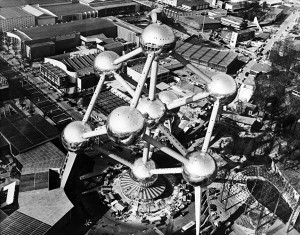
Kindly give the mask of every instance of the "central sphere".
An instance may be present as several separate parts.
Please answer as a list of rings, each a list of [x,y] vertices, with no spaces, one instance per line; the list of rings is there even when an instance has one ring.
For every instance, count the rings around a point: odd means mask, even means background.
[[[133,175],[135,179],[139,181],[144,181],[145,179],[149,179],[153,176],[150,174],[150,170],[155,169],[155,163],[151,160],[144,163],[142,158],[139,158],[135,160],[133,167],[131,170]],[[153,178],[155,178],[154,176]]]
[[[215,161],[208,153],[196,151],[196,152],[189,153],[187,156],[188,160],[187,164],[183,165],[183,178],[190,184],[194,186],[199,186],[203,187],[207,186],[212,183],[216,176],[217,172],[217,166]]]
[[[122,106],[113,110],[108,117],[106,126],[107,128],[107,133],[109,138],[116,143],[121,145],[128,146],[136,144],[141,138],[144,133],[145,129],[145,121],[143,115],[135,108],[128,106]]]
[[[145,117],[147,126],[151,129],[156,127],[163,119],[165,115],[166,111],[165,104],[164,106],[163,102],[158,99],[153,100],[153,101],[148,98],[144,97],[145,98],[141,98],[137,106],[137,108],[142,114]]]
[[[141,35],[141,43],[142,47],[146,53],[152,52],[156,52],[156,55],[165,56],[169,55],[175,47],[176,42],[175,37],[175,35],[173,31],[169,26],[159,23],[153,23],[146,27],[143,31]]]
[[[84,150],[91,146],[93,141],[93,138],[89,138],[87,139],[82,137],[82,134],[88,132],[92,131],[92,128],[87,123],[83,123],[80,121],[76,121],[69,123],[64,129],[61,136],[62,143],[66,150],[73,152],[81,150]]]
[[[206,87],[211,96],[225,100],[226,103],[230,103],[235,97],[237,90],[237,86],[235,80],[230,76],[224,73],[219,73],[211,77],[212,82],[208,83]]]
[[[104,51],[97,55],[94,61],[94,67],[95,71],[101,74],[103,73],[108,74],[109,74],[121,68],[122,64],[121,63],[116,65],[115,66],[114,62],[119,56],[118,54],[112,51]]]

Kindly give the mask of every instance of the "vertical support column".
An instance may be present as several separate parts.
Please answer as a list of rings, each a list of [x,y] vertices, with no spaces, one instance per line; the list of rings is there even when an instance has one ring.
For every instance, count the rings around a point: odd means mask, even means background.
[[[207,201],[209,216],[210,221],[213,227],[214,230],[216,227],[213,221],[213,218],[212,217],[210,205],[211,205],[210,201],[209,188],[206,188],[206,193]]]
[[[202,148],[203,153],[204,152],[207,152],[208,147],[210,142],[210,140],[214,126],[215,122],[219,107],[220,101],[218,97],[214,103],[214,104],[210,119],[207,130],[204,141]]]
[[[101,90],[104,83],[105,77],[104,73],[103,75],[102,73],[100,76],[100,79],[95,90],[88,107],[86,112],[83,118],[82,122],[85,123],[87,122],[92,112],[94,106],[97,100],[99,94]]]
[[[60,188],[64,188],[68,179],[70,173],[77,156],[77,154],[73,152],[68,152],[67,156],[65,157],[67,158],[65,164],[61,179],[61,183]]]
[[[142,160],[143,158],[143,163],[146,163],[148,160],[149,156],[149,152],[150,144],[147,142],[144,143],[143,155]],[[145,132],[146,134],[150,136],[150,130],[147,126],[147,128]]]
[[[200,186],[196,186],[195,189],[195,212],[196,228],[196,235],[198,235],[200,234],[201,218],[201,206],[202,188]]]
[[[157,59],[154,59],[152,63],[151,70],[150,86],[149,89],[149,99],[153,101],[155,99],[155,95],[157,79],[158,66],[158,62]]]

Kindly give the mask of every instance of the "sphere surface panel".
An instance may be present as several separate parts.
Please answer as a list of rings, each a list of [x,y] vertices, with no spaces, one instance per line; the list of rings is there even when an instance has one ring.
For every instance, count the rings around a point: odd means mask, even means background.
[[[112,111],[108,117],[106,127],[107,125],[107,133],[110,139],[119,144],[129,146],[127,145],[132,145],[138,142],[141,138],[144,133],[145,129],[145,121],[143,115],[136,109],[132,107],[128,106],[121,106]]]
[[[84,124],[80,121],[75,121],[70,123],[65,127],[65,128],[62,133],[61,140],[62,138],[62,143],[65,148],[70,151],[74,151],[83,150],[89,147],[92,143],[93,138],[84,139],[81,134],[92,131],[92,128],[86,123]]]
[[[147,123],[148,127],[151,128],[155,126],[160,123],[163,118],[164,118],[166,111],[165,104],[164,106],[163,102],[158,99],[153,100],[153,101],[145,97],[143,98],[141,98],[139,103],[138,104],[137,108],[145,118]]]
[[[226,98],[235,95],[237,90],[237,86],[235,80],[230,76],[224,73],[219,73],[211,77],[212,80],[213,81],[207,84],[207,89],[211,94],[213,96],[217,98]]]
[[[217,166],[215,160],[208,154],[204,152],[200,152],[196,151],[196,152],[189,153],[187,156],[188,160],[187,164],[183,165],[183,176],[186,181],[192,185],[197,186],[204,186],[202,187],[209,185],[215,179],[217,172]]]
[[[151,160],[144,163],[142,158],[139,158],[135,160],[133,168],[131,169],[134,176],[136,180],[144,180],[148,178],[151,178],[152,176],[149,171],[156,168],[154,161]]]
[[[97,55],[94,62],[94,69],[98,72],[102,73],[115,71],[121,68],[122,64],[121,63],[116,65],[115,66],[114,62],[119,56],[118,54],[112,51],[104,51]]]
[[[174,92],[170,91],[160,91],[162,92],[158,93],[158,97],[164,104],[168,104],[179,98]]]

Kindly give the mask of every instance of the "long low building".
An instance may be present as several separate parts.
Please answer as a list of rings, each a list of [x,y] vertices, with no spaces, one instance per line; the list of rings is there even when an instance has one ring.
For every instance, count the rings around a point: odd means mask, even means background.
[[[33,60],[57,54],[63,53],[68,50],[76,47],[81,45],[81,41],[80,36],[85,36],[85,37],[99,34],[103,34],[107,37],[116,38],[117,36],[117,26],[110,21],[106,19],[98,18],[90,18],[90,19],[74,21],[73,22],[27,28],[22,29],[13,31],[12,34],[21,41],[21,52],[23,56]]]
[[[220,71],[227,72],[235,63],[237,59],[237,54],[233,52],[227,51],[222,51],[203,46],[199,45],[194,45],[190,43],[180,41],[176,45],[175,51],[179,54],[181,55],[192,62],[200,64]]]

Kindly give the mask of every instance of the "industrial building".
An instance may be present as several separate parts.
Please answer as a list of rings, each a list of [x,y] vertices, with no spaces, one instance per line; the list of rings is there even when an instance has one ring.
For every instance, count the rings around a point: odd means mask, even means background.
[[[221,51],[214,49],[213,49],[199,45],[194,45],[190,43],[184,42],[178,42],[176,45],[175,51],[179,54],[180,54],[187,59],[194,63],[210,67],[219,71],[227,72],[235,63],[237,59],[237,54],[233,52],[225,51]]]
[[[38,5],[28,5],[20,7],[22,8],[22,9],[35,17],[35,25],[40,26],[51,24],[55,24],[56,22],[57,16],[51,12],[43,8]]]
[[[237,2],[230,2],[225,4],[225,9],[232,12],[244,9],[248,7],[248,1],[241,1]]]
[[[196,29],[201,29],[205,30],[212,29],[217,29],[221,27],[221,21],[207,17],[200,15],[196,15],[198,16],[185,16],[179,17],[179,20],[180,22]]]
[[[182,7],[183,7],[189,10],[201,10],[209,8],[209,3],[205,2],[207,1],[201,0],[189,0],[182,3]]]
[[[224,42],[228,43],[230,42],[232,37],[232,33],[235,32],[237,33],[237,42],[240,42],[253,39],[255,36],[255,29],[251,28],[247,29],[234,31],[225,29],[224,29],[221,31],[220,36]]]
[[[92,18],[84,20],[76,21],[67,23],[48,25],[40,27],[25,28],[21,30],[17,30],[12,33],[21,40],[21,53],[26,57],[32,60],[34,60],[56,54],[64,53],[67,50],[69,50],[81,45],[81,41],[80,36],[88,36],[100,34],[104,34],[105,36],[114,38],[117,37],[117,27],[110,21],[105,19],[97,18]]]
[[[234,28],[234,29],[238,29],[239,30],[244,28],[244,26],[247,26],[247,21],[246,21],[242,18],[238,17],[230,16],[227,15],[226,17],[222,17],[221,20],[222,25],[226,26],[230,26]]]
[[[28,27],[32,27],[36,25],[34,16],[26,11],[25,11],[20,7],[11,7],[7,8],[0,8],[0,32],[5,32],[10,31],[16,28],[17,29]]]
[[[72,3],[70,4],[51,5],[47,5],[43,7],[57,16],[57,23],[71,22],[72,21],[77,20],[81,20],[98,17],[98,11],[89,6],[85,4],[79,3]]]
[[[100,17],[111,16],[122,14],[126,14],[138,12],[140,8],[139,4],[133,1],[129,0],[122,1],[118,0],[103,0],[105,1],[99,0],[88,1],[89,6],[93,8],[94,10],[98,12],[98,16]]]

